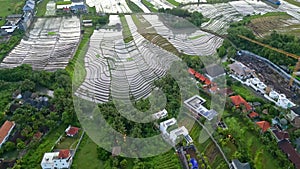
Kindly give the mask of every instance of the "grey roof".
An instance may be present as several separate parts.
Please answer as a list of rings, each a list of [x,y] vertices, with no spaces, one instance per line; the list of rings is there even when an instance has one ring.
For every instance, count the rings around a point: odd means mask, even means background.
[[[300,115],[300,106],[296,106],[298,107],[292,107],[291,110],[295,113],[299,115]]]
[[[253,72],[254,71],[249,68],[243,65],[243,64],[239,62],[235,62],[227,66],[230,68],[230,69],[240,75],[244,76],[249,74]]]
[[[23,8],[24,11],[33,10],[34,10],[35,4],[36,3],[32,0],[27,0],[26,3]]]
[[[206,67],[205,66],[205,70],[206,74],[207,74],[211,77],[213,78],[223,74],[225,73],[224,69],[219,65],[215,64],[212,64],[210,65]]]
[[[232,164],[234,164],[236,168],[237,169],[251,169],[250,166],[250,164],[248,163],[242,163],[237,159],[233,159],[232,162]]]

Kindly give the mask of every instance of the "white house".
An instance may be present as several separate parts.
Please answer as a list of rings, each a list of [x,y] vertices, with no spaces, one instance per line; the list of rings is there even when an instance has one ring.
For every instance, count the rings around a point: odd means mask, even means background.
[[[67,169],[71,167],[72,161],[72,156],[70,152],[70,150],[60,150],[59,152],[55,152],[45,153],[41,163],[41,167],[44,169]]]
[[[15,124],[12,120],[12,122],[7,120],[7,122],[6,120],[2,126],[1,125],[0,132],[0,149],[2,146],[7,140],[11,132],[15,126]]]
[[[166,109],[163,109],[163,110],[156,113],[152,115],[154,119],[162,119],[166,117],[167,117],[168,113]]]
[[[183,135],[188,144],[193,142],[192,138],[189,136],[189,132],[188,131],[185,127],[186,126],[181,126],[183,127],[180,127],[174,130],[170,131],[170,140],[171,140],[173,144],[177,144],[176,143],[177,138],[181,135]]]
[[[168,134],[169,135],[167,131],[167,128],[177,123],[176,119],[174,118],[170,118],[172,119],[169,119],[160,123],[160,131],[164,134]]]

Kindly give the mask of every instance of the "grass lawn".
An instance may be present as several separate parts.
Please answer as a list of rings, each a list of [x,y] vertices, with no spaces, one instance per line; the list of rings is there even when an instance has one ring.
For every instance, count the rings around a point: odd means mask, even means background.
[[[146,0],[141,0],[142,3],[152,12],[157,12],[158,11],[153,4],[149,2]]]
[[[167,0],[169,3],[177,7],[178,6],[181,4],[175,0]]]
[[[7,15],[16,14],[22,14],[22,9],[25,3],[25,1],[21,0],[23,1],[17,0],[0,0],[0,4],[2,4],[1,7],[0,13],[0,17],[2,17],[2,20],[0,20],[0,26],[4,25],[5,23],[5,18]]]
[[[83,169],[87,167],[87,165],[89,169],[99,169],[103,168],[104,164],[104,162],[99,160],[97,157],[97,145],[85,134],[80,145],[78,150],[77,151],[73,160],[72,169]]]
[[[264,102],[264,99],[263,99],[259,97],[249,88],[248,88],[242,84],[233,83],[233,86],[232,84],[231,88],[235,93],[240,95],[247,101],[255,101]]]
[[[50,0],[42,0],[38,5],[37,3],[36,12],[37,10],[36,16],[39,17],[44,16],[47,10],[46,7],[48,3]]]
[[[76,136],[72,137],[64,136],[62,137],[60,142],[58,142],[54,149],[73,149],[77,146],[76,145],[78,142],[81,136],[83,131],[81,130],[79,130],[78,134]]]
[[[122,30],[123,38],[125,43],[128,43],[133,40],[133,38],[128,25],[126,19],[124,15],[119,15],[121,23],[122,23]]]

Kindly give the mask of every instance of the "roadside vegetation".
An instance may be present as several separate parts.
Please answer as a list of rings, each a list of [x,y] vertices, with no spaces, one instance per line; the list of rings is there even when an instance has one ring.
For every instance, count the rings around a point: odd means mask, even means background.
[[[38,4],[37,2],[36,8],[36,12],[37,10],[36,15],[37,17],[41,17],[44,16],[47,10],[46,5],[47,7],[47,5],[50,0],[44,0],[40,1]]]
[[[122,13],[121,15],[119,15],[122,26],[122,31],[124,42],[127,43],[131,42],[133,39],[133,38],[128,25],[125,17]]]

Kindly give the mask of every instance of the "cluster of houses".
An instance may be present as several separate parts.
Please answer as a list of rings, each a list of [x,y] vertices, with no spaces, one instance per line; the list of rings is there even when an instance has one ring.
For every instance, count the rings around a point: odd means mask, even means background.
[[[240,107],[242,105],[244,106],[246,111],[249,112],[248,117],[254,120],[256,124],[257,125],[261,128],[261,132],[264,133],[268,131],[271,132],[274,137],[277,141],[279,147],[288,157],[290,161],[294,164],[297,169],[300,169],[300,155],[295,149],[289,139],[289,133],[283,130],[287,127],[283,126],[287,124],[287,121],[284,119],[277,120],[279,119],[277,118],[272,119],[272,125],[267,121],[259,121],[259,114],[255,112],[250,104],[244,99],[240,96],[238,95],[236,96],[232,96],[230,97],[232,102],[236,107]],[[300,107],[297,108],[293,109],[292,108],[290,115],[292,114],[293,115],[297,114],[295,118],[297,117],[299,118],[300,111]]]
[[[187,143],[188,144],[189,144],[193,143],[193,139],[189,136],[189,133],[185,126],[178,127],[177,122],[178,121],[174,118],[170,118],[172,119],[169,119],[160,123],[159,128],[162,134],[162,137],[169,143],[173,146],[177,145],[176,144],[176,142],[180,136],[183,136]],[[163,110],[156,113],[152,115],[153,119],[157,119],[156,120],[167,118],[168,114],[167,110],[163,109]]]
[[[71,167],[72,161],[76,150],[64,149],[60,150],[56,150],[53,152],[49,152],[45,153],[41,162],[41,165],[42,169],[63,169],[67,168],[67,169]],[[68,126],[68,127],[65,131],[66,136],[69,137],[74,137],[79,134],[78,133],[80,129],[81,128],[70,126]]]
[[[251,87],[252,88],[256,91],[260,93],[267,99],[272,102],[273,102],[278,106],[282,108],[287,109],[296,106],[293,102],[288,99],[284,94],[281,94],[271,89],[265,84],[256,77],[254,71],[243,64],[241,62],[235,61],[235,62],[229,65],[228,66],[230,70],[230,76],[235,79],[241,82],[241,83]]]
[[[33,17],[35,13],[35,1],[33,0],[27,0],[24,6],[23,7],[23,14],[16,14],[10,15],[6,17],[6,22],[4,26],[1,26],[1,31],[0,29],[1,35],[5,35],[13,33],[17,28],[21,29],[25,31],[26,31],[28,27],[29,27],[33,20]]]

